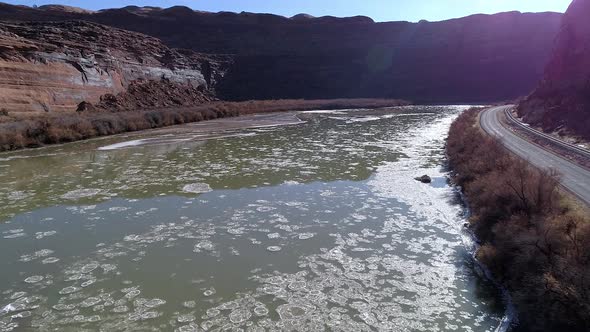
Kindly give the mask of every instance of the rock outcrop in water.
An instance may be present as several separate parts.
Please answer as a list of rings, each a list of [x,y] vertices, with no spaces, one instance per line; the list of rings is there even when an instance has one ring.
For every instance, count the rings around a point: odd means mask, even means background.
[[[223,59],[198,54],[192,51],[170,49],[155,38],[146,35],[83,21],[0,23],[0,104],[9,112],[33,112],[74,111],[80,102],[85,101],[93,103],[98,102],[107,109],[113,110],[193,104],[213,99],[215,85],[223,73]]]
[[[414,178],[416,179],[414,180],[427,184],[432,182],[432,178],[427,175],[423,175],[419,177]]]
[[[168,47],[188,49],[206,54],[233,54],[233,64],[217,90],[222,98],[234,100],[289,98],[349,98],[364,97],[399,98],[421,102],[479,102],[511,99],[529,93],[541,77],[562,15],[555,13],[524,14],[513,12],[491,15],[478,15],[440,22],[396,22],[376,23],[366,17],[341,18],[300,15],[289,18],[266,14],[240,13],[210,13],[194,11],[185,7],[160,8],[135,6],[92,12],[54,7],[34,9],[22,6],[0,5],[0,19],[11,21],[43,21],[84,20],[143,33],[161,39]]]
[[[534,92],[519,105],[519,112],[526,122],[543,127],[544,130],[551,131],[563,129],[590,140],[590,4],[590,0],[574,0],[568,9],[564,17],[551,60],[546,68],[544,78]]]

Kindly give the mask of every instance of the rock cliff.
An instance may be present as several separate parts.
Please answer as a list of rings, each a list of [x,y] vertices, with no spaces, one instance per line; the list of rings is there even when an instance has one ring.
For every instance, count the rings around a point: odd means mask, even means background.
[[[523,116],[525,121],[535,125],[542,126],[545,131],[561,131],[581,136],[590,140],[590,0],[574,0],[564,16],[551,59],[546,68],[543,80],[539,84],[535,91],[519,105],[519,115]]]
[[[365,17],[341,18],[326,17],[301,19],[292,19],[266,14],[236,13],[207,13],[193,12],[189,9],[145,9],[129,8],[101,12],[92,16],[95,21],[157,36],[170,46],[187,48],[206,53],[229,53],[237,55],[234,64],[220,88],[223,95],[231,99],[370,97],[402,98],[419,102],[475,102],[507,100],[528,94],[542,74],[549,57],[551,47],[559,26],[561,14],[550,13],[528,14],[513,12],[490,15],[478,15],[440,22],[394,22],[376,23]]]
[[[215,84],[223,73],[222,61],[190,51],[170,49],[154,37],[84,21],[65,21],[61,22],[0,23],[0,107],[10,112],[37,112],[74,111],[81,101],[98,102],[108,96],[122,94],[122,99],[129,100],[129,94],[136,94],[136,99],[153,100],[145,89],[137,89],[148,81],[152,89],[157,90],[160,85],[171,91],[176,89],[190,92],[175,95],[159,94],[160,100],[152,104],[145,102],[139,106],[160,106],[195,103],[209,100],[213,96]],[[117,103],[122,108],[133,103]],[[111,102],[110,109],[117,109]]]
[[[331,17],[314,17],[303,14],[289,18],[266,14],[216,12],[201,12],[178,6],[165,9],[153,7],[129,7],[92,12],[74,9],[64,10],[57,6],[35,9],[22,6],[0,5],[0,19],[7,21],[53,21],[79,19],[142,33],[161,39],[168,47],[188,49],[205,54],[232,54],[234,58],[225,79],[218,85],[218,93],[225,99],[239,100],[243,99],[365,97],[400,98],[421,102],[443,103],[448,102],[479,102],[505,100],[528,94],[542,76],[544,67],[548,61],[552,44],[559,28],[561,14],[553,13],[526,14],[513,12],[490,15],[479,15],[439,22],[396,22],[376,23],[366,17],[339,18]]]

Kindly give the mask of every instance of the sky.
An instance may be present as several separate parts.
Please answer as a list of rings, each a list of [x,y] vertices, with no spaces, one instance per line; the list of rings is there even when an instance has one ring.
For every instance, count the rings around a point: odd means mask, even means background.
[[[119,0],[1,0],[10,3],[30,6],[56,3],[95,10],[107,8],[123,7],[129,5],[167,7],[178,5],[187,6],[197,10],[217,12],[219,11],[273,13],[289,17],[299,13],[306,13],[315,16],[331,15],[340,17],[360,15],[368,16],[377,21],[409,21],[416,22],[422,19],[433,21],[462,17],[478,13],[485,13],[489,14],[506,11],[537,12],[549,11],[564,12],[572,0],[137,0],[131,1]]]

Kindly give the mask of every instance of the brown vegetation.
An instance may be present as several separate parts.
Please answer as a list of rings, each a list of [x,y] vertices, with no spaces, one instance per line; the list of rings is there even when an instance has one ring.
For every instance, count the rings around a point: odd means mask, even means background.
[[[590,220],[577,214],[565,201],[558,190],[558,175],[552,172],[536,169],[509,154],[498,142],[482,132],[477,125],[478,109],[472,109],[459,117],[452,125],[447,144],[447,151],[456,183],[462,188],[471,208],[470,224],[482,245],[477,254],[478,259],[490,268],[495,277],[509,290],[519,314],[520,322],[516,330],[529,331],[590,331]]]
[[[403,105],[408,103],[397,100],[366,99],[337,99],[333,100],[279,100],[236,102],[214,102],[200,106],[181,108],[155,109],[143,111],[104,112],[95,111],[57,114],[49,114],[35,118],[19,120],[0,124],[0,151],[4,151],[60,143],[69,142],[101,136],[111,135],[125,132],[142,130],[180,124],[227,117],[258,113],[320,109],[372,108]]]

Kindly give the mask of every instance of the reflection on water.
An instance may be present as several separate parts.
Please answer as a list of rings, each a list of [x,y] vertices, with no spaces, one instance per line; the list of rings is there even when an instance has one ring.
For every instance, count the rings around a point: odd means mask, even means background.
[[[461,231],[460,207],[452,203],[453,193],[442,170],[444,137],[452,120],[464,107],[406,107],[392,110],[311,112],[298,115],[306,122],[292,126],[253,128],[213,134],[205,141],[186,127],[0,155],[0,202],[0,220],[0,296],[0,331],[37,330],[153,330],[204,331],[240,328],[247,330],[385,330],[408,331],[429,330],[494,331],[502,316],[502,306],[493,287],[474,273],[466,236]],[[412,179],[426,173],[435,180],[428,186]]]

